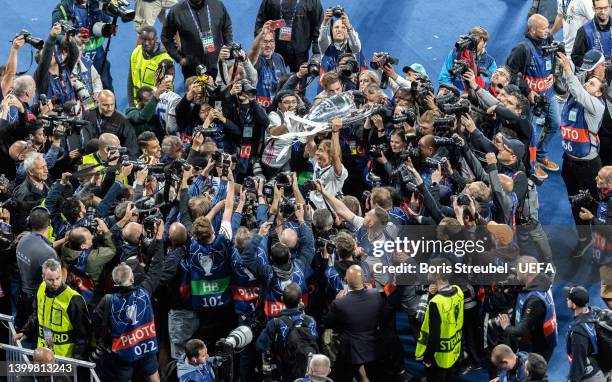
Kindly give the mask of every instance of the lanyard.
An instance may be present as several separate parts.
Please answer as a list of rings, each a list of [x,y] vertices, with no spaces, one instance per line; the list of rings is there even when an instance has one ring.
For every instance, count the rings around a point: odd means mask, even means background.
[[[200,24],[199,17],[196,12],[195,15],[192,8],[187,2],[187,6],[189,10],[195,25],[197,29],[200,36],[202,36],[202,33]],[[212,25],[209,7],[207,3],[206,7],[207,11],[208,25],[209,29],[208,33],[212,33]]]
[[[297,1],[292,12],[292,14],[287,25],[292,25],[294,19],[296,14],[301,0],[297,0]],[[284,19],[283,14],[283,0],[280,0],[279,7],[280,8],[279,11],[280,15],[279,17],[280,19]]]

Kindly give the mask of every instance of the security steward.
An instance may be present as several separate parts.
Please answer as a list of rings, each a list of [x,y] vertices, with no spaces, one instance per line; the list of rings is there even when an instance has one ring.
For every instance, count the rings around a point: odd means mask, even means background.
[[[417,343],[415,357],[423,359],[427,381],[449,381],[454,379],[454,367],[461,353],[462,345],[462,334],[464,314],[464,294],[459,286],[449,284],[448,275],[444,273],[444,269],[451,269],[451,264],[447,259],[435,258],[430,263],[430,267],[436,267],[437,272],[428,274],[428,281],[435,286],[437,291],[434,297],[429,301]]]
[[[54,259],[47,259],[42,266],[42,272],[43,280],[37,292],[36,299],[36,308],[24,326],[23,332],[17,334],[15,339],[22,340],[27,339],[29,334],[38,327],[38,334],[37,347],[45,347],[51,349],[55,355],[80,359],[87,359],[90,334],[90,317],[83,297],[77,292],[65,284],[62,270],[61,263]]]
[[[588,381],[591,382],[604,382],[606,379],[594,356],[598,352],[597,339],[594,317],[594,313],[589,307],[589,292],[583,287],[577,286],[575,287],[566,287],[563,289],[565,297],[567,298],[567,305],[574,313],[574,317],[569,329],[566,344],[566,350],[570,364],[570,369],[567,381],[572,382]]]

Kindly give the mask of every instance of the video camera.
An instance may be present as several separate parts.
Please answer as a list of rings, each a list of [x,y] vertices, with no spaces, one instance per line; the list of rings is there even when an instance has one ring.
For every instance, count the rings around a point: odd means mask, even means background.
[[[387,150],[387,146],[384,144],[378,144],[380,145],[375,145],[370,147],[367,151],[368,155],[374,158],[378,158],[382,157],[383,153]]]
[[[372,59],[370,63],[371,68],[375,70],[383,69],[386,64],[396,65],[399,63],[399,59],[391,56],[388,52],[375,52]]]
[[[435,118],[433,123],[434,131],[438,134],[444,134],[449,132],[453,130],[453,127],[455,123],[455,119],[454,116],[450,115],[451,116],[439,117]]]
[[[26,43],[38,50],[42,49],[44,45],[44,40],[39,38],[33,37],[31,33],[28,31],[24,29],[23,29],[18,33],[16,34],[15,38],[20,37],[18,36],[23,36]]]
[[[453,104],[443,104],[439,106],[440,110],[445,114],[451,115],[455,115],[458,117],[469,113],[471,104],[467,99],[463,98],[457,102]]]
[[[87,87],[83,82],[78,79],[74,79],[73,87],[76,96],[78,100],[82,102],[83,106],[86,110],[93,110],[96,106],[96,102],[91,95]]]
[[[39,115],[38,118],[49,122],[50,130],[46,130],[46,134],[50,136],[63,137],[71,135],[73,133],[80,134],[81,129],[90,125],[89,121],[80,119],[75,116],[67,116],[59,114],[55,112],[51,112],[47,115]],[[64,126],[63,130],[58,126]]]
[[[129,2],[125,0],[104,0],[102,10],[110,16],[116,18],[120,18],[125,23],[129,22],[134,20],[135,16],[135,10],[126,8],[129,6]]]
[[[418,191],[416,184],[416,179],[412,173],[405,164],[401,164],[397,169],[392,172],[391,176],[399,180],[409,191],[416,192]]]
[[[596,200],[592,196],[589,190],[579,190],[578,194],[568,196],[569,201],[572,208],[579,209],[583,207],[588,209],[588,207],[596,203]]]
[[[459,52],[466,50],[476,51],[479,40],[475,36],[471,35],[461,35],[458,40],[455,44],[455,49]]]
[[[554,55],[558,52],[566,54],[565,53],[565,45],[563,42],[555,41],[554,41],[550,43],[552,44],[547,45],[543,45],[541,46],[542,54],[546,56],[547,55]]]

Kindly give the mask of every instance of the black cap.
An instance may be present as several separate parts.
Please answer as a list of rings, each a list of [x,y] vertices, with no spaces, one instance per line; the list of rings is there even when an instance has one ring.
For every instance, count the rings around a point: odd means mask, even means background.
[[[564,295],[578,307],[584,307],[588,305],[589,301],[589,293],[584,287],[580,286],[575,286],[573,287],[564,287],[563,289]]]

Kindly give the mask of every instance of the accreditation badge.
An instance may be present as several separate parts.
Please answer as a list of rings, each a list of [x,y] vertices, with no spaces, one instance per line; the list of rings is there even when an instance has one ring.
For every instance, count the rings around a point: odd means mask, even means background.
[[[290,26],[286,26],[279,29],[279,40],[283,41],[290,42],[292,38],[292,27]]]

